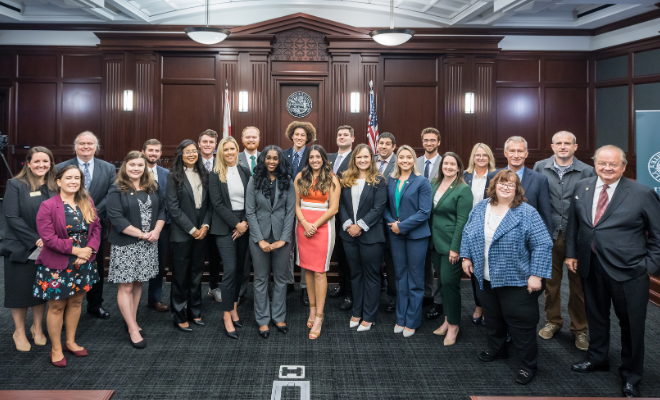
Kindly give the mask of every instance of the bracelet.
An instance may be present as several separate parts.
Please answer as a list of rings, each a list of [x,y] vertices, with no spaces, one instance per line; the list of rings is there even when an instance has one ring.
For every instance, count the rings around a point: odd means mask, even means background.
[[[144,234],[142,232],[138,238],[138,240],[141,240],[142,239]]]

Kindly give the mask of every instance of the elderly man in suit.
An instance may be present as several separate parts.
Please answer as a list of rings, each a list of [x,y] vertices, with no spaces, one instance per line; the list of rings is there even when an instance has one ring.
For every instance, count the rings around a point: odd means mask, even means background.
[[[429,127],[422,130],[421,137],[424,150],[424,155],[417,158],[417,167],[430,182],[436,178],[442,161],[438,151],[441,140],[440,132],[436,128]],[[431,320],[440,317],[443,311],[441,292],[436,284],[434,286],[434,271],[432,263],[432,252],[428,250],[425,260],[424,281],[424,305],[432,304],[425,317]]]
[[[376,165],[380,173],[387,179],[389,179],[397,160],[394,150],[396,149],[396,140],[393,134],[389,132],[384,132],[378,136],[378,153],[376,156]],[[385,227],[385,237],[386,241],[383,247],[383,259],[385,267],[383,272],[386,274],[385,281],[381,278],[382,286],[387,285],[388,303],[386,307],[386,311],[392,313],[396,311],[396,282],[395,271],[389,241],[389,235],[387,231],[388,227]]]
[[[166,272],[166,262],[168,253],[169,239],[170,218],[166,211],[167,218],[158,240],[158,256],[159,270],[157,275],[149,280],[147,306],[159,312],[164,312],[169,310],[168,305],[162,301],[162,282]],[[164,199],[166,197],[167,177],[169,174],[169,170],[158,165],[160,159],[162,154],[162,143],[156,139],[149,139],[144,143],[142,153],[147,157],[147,167],[152,177],[158,184],[159,190]]]
[[[69,165],[79,166],[85,177],[85,188],[90,194],[94,202],[101,224],[102,229],[101,242],[96,256],[99,266],[100,281],[93,286],[86,296],[88,304],[87,312],[101,319],[106,319],[111,316],[102,306],[103,300],[102,293],[103,289],[105,250],[107,242],[108,232],[106,209],[106,197],[111,186],[115,179],[116,171],[114,165],[94,157],[100,147],[99,141],[95,134],[87,130],[79,134],[74,141],[75,157],[56,166],[57,170]]]
[[[339,284],[332,290],[328,294],[329,297],[334,298],[345,296],[340,306],[341,310],[347,310],[352,309],[352,296],[351,275],[343,244],[341,237],[337,236],[335,239],[334,256],[338,263]],[[343,125],[337,128],[336,141],[338,148],[338,152],[329,154],[328,159],[332,165],[333,171],[340,179],[342,173],[347,169],[351,158],[352,148],[355,139],[354,134],[354,130],[351,126]],[[344,231],[338,217],[336,223],[337,232]]]
[[[657,276],[660,272],[660,199],[652,189],[622,176],[628,163],[624,152],[616,146],[606,145],[596,151],[594,158],[597,177],[583,179],[576,184],[569,214],[566,236],[566,263],[569,269],[580,274],[583,283],[586,313],[590,335],[590,342],[586,360],[571,366],[574,371],[585,373],[609,369],[610,309],[612,304],[621,329],[621,352],[622,364],[618,371],[622,381],[622,393],[624,397],[640,397],[639,386],[642,377],[644,356],[644,340],[647,308],[649,299],[649,273]]]

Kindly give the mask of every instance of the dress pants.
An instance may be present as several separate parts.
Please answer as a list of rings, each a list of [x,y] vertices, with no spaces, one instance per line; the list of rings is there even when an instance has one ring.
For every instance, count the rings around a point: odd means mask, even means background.
[[[474,274],[472,274],[471,277],[471,283],[474,301],[476,307],[482,307],[480,302],[479,300],[478,291],[480,291],[479,284]]]
[[[433,255],[432,256],[433,251],[427,249],[425,258],[424,263],[424,298],[433,298],[434,304],[443,304],[441,290],[441,283],[438,278],[438,285],[434,284],[434,269],[432,261]]]
[[[228,312],[234,310],[234,303],[238,301],[241,283],[242,283],[245,259],[249,244],[249,230],[233,241],[231,233],[223,236],[216,236],[216,243],[223,265],[223,277],[221,287],[221,293],[223,301],[221,304],[221,310]],[[245,213],[243,209],[239,211],[233,211],[240,221],[245,220]]]
[[[377,314],[379,302],[381,285],[380,276],[380,269],[382,257],[382,243],[368,244],[359,243],[358,241],[352,242],[344,241],[343,244],[349,264],[351,274],[353,299],[352,316],[360,318],[367,322],[375,323]]]
[[[271,252],[264,252],[258,244],[251,240],[249,241],[250,251],[254,265],[254,298],[255,320],[259,326],[268,325],[271,319],[276,323],[285,322],[286,318],[286,307],[287,285],[289,281],[290,275],[289,265],[292,243],[288,242],[283,246]],[[274,283],[272,295],[272,302],[269,298],[268,289],[271,271],[272,271]],[[271,233],[270,237],[265,240],[269,243],[275,242],[274,238]]]
[[[564,269],[565,251],[565,245],[563,236],[561,230],[557,238],[554,242],[552,253],[552,278],[546,282],[545,297],[545,314],[547,322],[552,323],[561,327],[564,321],[561,315],[561,283]],[[579,274],[569,271],[566,267],[569,284],[569,293],[568,310],[570,318],[570,330],[574,335],[587,332],[587,322],[582,284]]]
[[[220,255],[217,246],[211,245],[207,246],[205,259],[208,260],[209,268],[209,289],[212,290],[218,288],[220,285],[220,273],[221,269],[220,264]],[[211,243],[216,243],[217,236],[209,233],[208,236],[208,241]]]
[[[391,303],[395,302],[397,293],[396,288],[396,274],[393,260],[392,257],[391,248],[389,241],[383,245],[383,253],[384,271],[386,275],[387,283],[387,293],[388,299]]]
[[[244,264],[243,277],[240,288],[239,295],[241,297],[246,295],[252,271],[252,260],[251,253],[248,248],[246,255]]]
[[[538,300],[543,289],[529,293],[526,286],[522,287],[509,286],[492,288],[489,281],[484,280],[483,289],[478,292],[483,309],[488,348],[496,352],[502,352],[506,351],[505,345],[507,333],[511,336],[513,343],[518,350],[521,361],[521,368],[531,373],[537,371],[537,326],[540,318]]]
[[[424,260],[428,246],[429,237],[418,239],[409,239],[402,235],[390,233],[390,240],[391,250],[396,272],[397,290],[396,315],[397,325],[412,329],[416,329],[421,323],[422,306],[424,291]]]
[[[100,242],[99,249],[97,250],[96,257],[99,275],[99,281],[93,285],[86,295],[88,309],[94,309],[102,306],[104,300],[102,295],[103,291],[104,279],[106,277],[105,266],[105,255],[107,243],[107,226],[102,225],[102,239]]]
[[[333,254],[338,264],[338,274],[339,282],[344,291],[344,297],[352,298],[351,273],[349,264],[345,252],[343,240],[337,235],[335,239],[334,253]],[[343,229],[337,221],[336,224],[336,232],[340,232]],[[335,220],[339,221],[339,217]]]
[[[615,313],[618,318],[621,331],[621,353],[622,365],[619,369],[620,376],[624,382],[636,385],[641,381],[644,359],[644,342],[647,308],[649,300],[649,277],[646,273],[636,278],[622,282],[612,279],[603,268],[596,254],[592,252],[590,270],[587,278],[583,278],[586,313],[589,327],[590,339],[588,354],[588,360],[596,365],[605,365],[609,363],[610,325],[610,308],[613,303]]]
[[[433,262],[438,278],[438,291],[441,292],[443,303],[443,310],[449,324],[454,325],[459,325],[461,318],[461,306],[460,283],[462,272],[462,268],[460,262],[455,264],[451,264],[448,254],[440,254],[433,250]]]
[[[166,272],[166,263],[169,245],[169,240],[170,224],[165,224],[160,234],[158,242],[158,258],[159,270],[157,275],[149,280],[148,291],[148,304],[151,305],[162,301],[162,285]]]
[[[190,319],[196,319],[201,318],[202,300],[201,285],[201,281],[203,273],[205,247],[207,246],[208,238],[197,240],[191,237],[190,240],[183,242],[171,242],[173,253],[172,273],[172,278],[170,300],[170,306],[173,318],[176,323],[184,323]]]

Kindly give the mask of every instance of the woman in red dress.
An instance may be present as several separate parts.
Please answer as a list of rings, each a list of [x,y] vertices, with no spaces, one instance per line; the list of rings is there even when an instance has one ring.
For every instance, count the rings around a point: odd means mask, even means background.
[[[297,248],[297,263],[304,269],[310,306],[310,312],[307,325],[310,330],[309,339],[315,339],[319,337],[323,318],[323,312],[327,289],[327,280],[326,273],[329,269],[329,265],[335,242],[335,224],[334,217],[338,210],[341,187],[338,179],[333,173],[325,151],[321,145],[312,145],[309,150],[308,162],[301,172],[295,177],[296,205],[296,215],[299,222],[296,226]]]

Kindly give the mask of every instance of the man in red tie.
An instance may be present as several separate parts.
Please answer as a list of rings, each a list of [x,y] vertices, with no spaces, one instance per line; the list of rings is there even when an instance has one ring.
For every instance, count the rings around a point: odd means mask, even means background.
[[[609,370],[610,311],[612,304],[621,326],[621,353],[622,363],[619,372],[622,382],[622,393],[624,397],[640,397],[639,386],[643,372],[645,323],[649,296],[649,273],[658,275],[660,269],[660,199],[653,189],[623,177],[627,162],[624,152],[616,146],[606,145],[596,151],[594,158],[597,177],[588,178],[580,181],[576,184],[569,214],[566,236],[566,264],[571,271],[577,271],[582,278],[587,319],[591,338],[586,361],[571,365],[574,371],[586,373]]]

